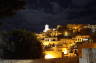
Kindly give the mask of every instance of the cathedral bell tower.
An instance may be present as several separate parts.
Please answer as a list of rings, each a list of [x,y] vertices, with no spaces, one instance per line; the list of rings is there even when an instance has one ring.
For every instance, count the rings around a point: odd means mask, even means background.
[[[48,32],[46,31],[50,30],[49,25],[47,23],[45,26],[45,30],[44,28],[43,32]]]

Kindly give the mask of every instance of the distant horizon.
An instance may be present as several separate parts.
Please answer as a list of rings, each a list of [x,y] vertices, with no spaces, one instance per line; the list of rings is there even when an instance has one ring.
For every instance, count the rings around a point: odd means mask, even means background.
[[[16,30],[21,29],[23,29],[34,32],[39,33],[39,32],[43,32],[44,29],[46,24],[42,24],[38,25],[39,24],[34,24],[34,26],[32,25],[28,28],[24,26],[25,27],[13,27],[13,28],[9,26],[8,29],[6,26],[5,28],[1,26],[0,29],[2,31],[8,31],[14,30],[18,29]],[[66,26],[68,24],[48,24],[50,28],[54,28],[58,25]],[[96,24],[90,24],[92,25],[96,25]],[[76,24],[75,22],[74,24]]]

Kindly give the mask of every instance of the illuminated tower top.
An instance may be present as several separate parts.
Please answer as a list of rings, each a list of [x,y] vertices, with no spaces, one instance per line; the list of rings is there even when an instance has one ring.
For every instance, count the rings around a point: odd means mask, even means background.
[[[46,31],[50,30],[49,25],[47,23],[45,26],[45,30],[44,28],[43,32],[48,32]]]

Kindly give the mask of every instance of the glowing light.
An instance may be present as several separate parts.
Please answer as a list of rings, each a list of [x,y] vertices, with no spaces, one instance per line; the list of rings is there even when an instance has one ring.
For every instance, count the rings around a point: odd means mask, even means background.
[[[46,56],[45,54],[45,59],[48,59],[55,58],[55,57],[49,54],[47,54]]]
[[[67,50],[66,51],[65,49],[64,54],[67,54]]]
[[[47,25],[46,23],[45,28],[43,32],[48,32],[46,31],[50,30],[48,23]]]
[[[64,54],[68,54],[68,50],[65,48],[63,48],[63,50]]]
[[[53,32],[54,31],[57,29],[53,28]]]
[[[65,36],[68,36],[68,32],[66,30],[64,33]]]
[[[83,41],[88,41],[88,39],[83,39]]]

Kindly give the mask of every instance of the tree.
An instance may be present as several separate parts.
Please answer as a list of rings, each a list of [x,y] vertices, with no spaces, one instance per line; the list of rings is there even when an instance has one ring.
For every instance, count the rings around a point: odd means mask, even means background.
[[[26,30],[14,30],[16,31],[9,32],[5,34],[3,40],[4,38],[4,43],[6,44],[4,48],[3,49],[4,53],[3,51],[4,55],[3,54],[2,58],[7,59],[32,59],[41,58],[43,56],[42,51],[43,53],[42,49],[42,45],[40,41],[38,41],[34,33],[25,31]]]
[[[0,0],[0,18],[7,16],[10,16],[15,14],[18,9],[20,9],[24,8],[25,2],[24,0]]]

